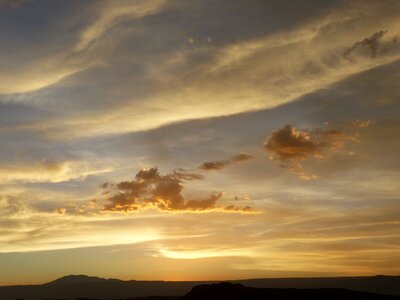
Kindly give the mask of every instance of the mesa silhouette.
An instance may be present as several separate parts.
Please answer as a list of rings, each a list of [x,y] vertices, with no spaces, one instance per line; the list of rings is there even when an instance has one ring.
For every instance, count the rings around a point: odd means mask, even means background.
[[[188,297],[197,297],[198,290],[211,291],[216,293],[225,288],[228,294],[233,289],[240,289],[236,286],[218,285],[217,281],[183,281],[179,282],[157,281],[138,281],[134,280],[126,281],[115,279],[107,279],[82,275],[69,275],[45,284],[39,285],[0,286],[0,300],[9,300],[21,299],[30,300],[59,299],[73,300],[78,299],[131,299],[137,297],[152,297],[146,299],[179,299],[171,296],[183,296],[187,299],[193,299]],[[361,296],[357,298],[346,298],[336,289],[342,289],[379,294],[400,296],[400,276],[374,276],[372,277],[347,277],[325,278],[283,278],[239,280],[229,281],[234,284],[240,283],[250,289],[245,291],[252,293],[251,288],[274,288],[276,292],[286,294],[278,299],[291,299],[290,293],[298,294],[292,299],[300,299],[301,293],[309,293],[318,294],[319,290],[311,291],[311,289],[325,289],[336,290],[338,299],[400,299],[398,298],[382,298],[366,298],[365,294],[349,295],[350,291],[345,292],[351,297]],[[274,299],[274,293],[271,289],[269,298],[262,296],[266,299]],[[154,298],[154,296],[161,296],[170,298]],[[321,299],[331,299],[320,295]],[[212,299],[210,294],[205,299]],[[232,297],[227,295],[226,300]],[[239,292],[235,291],[236,297]],[[291,291],[287,289],[297,289]],[[209,288],[205,289],[206,284]],[[245,299],[253,299],[248,297]]]

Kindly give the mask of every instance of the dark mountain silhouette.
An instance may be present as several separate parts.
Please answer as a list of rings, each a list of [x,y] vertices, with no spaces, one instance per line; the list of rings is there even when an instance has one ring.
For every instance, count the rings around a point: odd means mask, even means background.
[[[42,285],[10,286],[0,287],[0,300],[7,300],[24,299],[29,300],[56,299],[75,299],[79,298],[104,299],[111,299],[153,296],[181,296],[190,291],[192,287],[205,282],[177,282],[155,281],[124,281],[116,279],[106,279],[95,277],[91,277],[83,275],[69,275]]]
[[[400,296],[400,276],[390,276],[376,275],[378,276],[352,277],[331,277],[309,278],[278,278],[256,279],[232,281],[230,282],[240,283],[248,287],[269,288],[297,288],[301,289],[328,288],[338,288],[375,293],[392,295],[396,295]]]
[[[189,293],[182,298],[182,300],[216,300],[225,299],[256,300],[261,299],[276,300],[285,299],[308,300],[390,300],[400,300],[400,297],[396,296],[389,296],[371,293],[347,290],[345,289],[272,289],[270,288],[266,289],[246,287],[240,284],[224,283],[219,283],[219,284],[195,286]]]
[[[8,286],[0,287],[0,300],[7,300],[23,299],[30,300],[55,299],[75,299],[79,298],[102,299],[124,299],[136,297],[157,296],[182,296],[188,294],[194,286],[208,284],[216,284],[216,281],[202,282],[187,281],[179,282],[157,281],[126,281],[115,279],[106,279],[81,275],[69,275],[42,285]],[[319,289],[324,288],[339,289],[344,289],[374,293],[400,296],[400,276],[375,276],[373,277],[350,277],[328,278],[296,278],[254,279],[229,281],[232,283],[239,283],[250,288],[276,288],[287,289],[291,288],[304,289]]]
[[[88,283],[101,282],[105,282],[109,280],[115,281],[119,281],[116,279],[106,279],[93,276],[79,275],[68,275],[55,280],[48,283],[45,285],[62,284],[81,283]]]

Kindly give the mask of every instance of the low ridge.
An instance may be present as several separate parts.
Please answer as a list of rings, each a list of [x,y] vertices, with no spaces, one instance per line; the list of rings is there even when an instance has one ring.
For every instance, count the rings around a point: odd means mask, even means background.
[[[94,276],[80,275],[68,275],[63,277],[62,277],[48,283],[47,282],[48,285],[59,284],[65,284],[82,283],[99,282],[103,282],[108,280],[106,279]],[[111,279],[114,280],[118,280],[116,279]]]
[[[240,284],[235,284],[225,282],[221,283],[208,285],[200,285],[195,287],[186,295],[181,299],[186,300],[206,300],[234,299],[245,300],[249,299],[256,300],[272,299],[270,300],[281,299],[312,300],[361,300],[400,300],[400,296],[394,296],[386,295],[342,289],[333,288],[313,289],[293,289],[271,288],[256,288],[246,287]]]
[[[126,281],[115,279],[106,279],[92,276],[80,275],[68,275],[42,285],[12,286],[6,286],[0,287],[0,300],[28,299],[32,300],[55,299],[63,299],[74,300],[78,298],[97,299],[127,299],[137,297],[146,297],[150,296],[167,297],[175,296],[196,297],[191,299],[201,299],[196,296],[199,291],[207,294],[206,299],[216,299],[206,293],[218,294],[222,292],[227,294],[222,299],[237,299],[241,292],[247,295],[238,299],[260,299],[249,295],[255,293],[254,295],[268,293],[263,299],[314,299],[323,300],[333,299],[337,300],[356,299],[377,299],[381,300],[388,299],[400,300],[400,276],[392,276],[351,277],[317,278],[273,278],[238,280],[230,281],[226,283],[218,284],[214,281],[203,282],[187,281]],[[337,298],[329,298],[332,293]],[[309,296],[301,298],[303,294]],[[393,296],[381,296],[383,295],[395,295]],[[316,299],[314,295],[319,295]]]

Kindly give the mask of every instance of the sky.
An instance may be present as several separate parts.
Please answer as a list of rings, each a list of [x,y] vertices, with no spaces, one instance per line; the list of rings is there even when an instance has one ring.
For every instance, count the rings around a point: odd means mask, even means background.
[[[0,285],[43,283],[68,274],[83,274],[111,278],[146,280],[214,280],[269,277],[358,276],[381,274],[398,275],[400,263],[400,94],[400,2],[396,0],[306,1],[283,0],[0,0]]]

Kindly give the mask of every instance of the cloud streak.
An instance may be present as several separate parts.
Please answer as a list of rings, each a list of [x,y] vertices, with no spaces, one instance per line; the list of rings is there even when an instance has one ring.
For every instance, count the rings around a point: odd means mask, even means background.
[[[239,153],[239,154],[232,156],[230,159],[226,160],[219,160],[215,161],[205,162],[200,166],[198,168],[203,170],[210,171],[216,170],[220,170],[224,168],[229,165],[254,159],[255,157],[252,155],[245,153]]]
[[[137,19],[154,13],[160,10],[165,1],[165,0],[141,0],[137,1],[120,1],[119,5],[114,5],[114,3],[109,2],[102,10],[99,17],[82,32],[79,43],[75,47],[75,51],[83,51],[89,48],[97,40],[111,28],[117,25],[124,20],[129,19]]]

